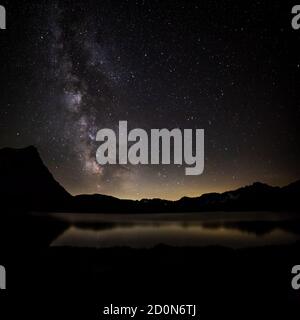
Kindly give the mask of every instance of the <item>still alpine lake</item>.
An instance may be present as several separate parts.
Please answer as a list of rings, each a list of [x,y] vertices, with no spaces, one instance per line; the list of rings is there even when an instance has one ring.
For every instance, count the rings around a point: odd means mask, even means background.
[[[204,212],[199,213],[135,214],[89,214],[67,213],[54,213],[50,215],[54,218],[68,222],[69,226],[58,238],[53,241],[52,246],[94,247],[98,248],[117,247],[150,248],[160,244],[175,246],[223,246],[237,248],[270,245],[288,244],[300,240],[300,214],[296,213],[252,212]]]

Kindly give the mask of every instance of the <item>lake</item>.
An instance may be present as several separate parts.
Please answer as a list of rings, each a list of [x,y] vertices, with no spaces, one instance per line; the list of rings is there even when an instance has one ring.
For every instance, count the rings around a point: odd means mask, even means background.
[[[119,247],[126,246],[134,248],[150,248],[160,244],[175,246],[224,246],[233,248],[252,247],[257,246],[287,244],[300,240],[300,213],[252,212],[207,212],[208,213],[152,214],[94,214],[60,213],[50,214],[53,218],[69,222],[69,226],[57,239],[53,241],[52,246],[92,247],[97,248]]]

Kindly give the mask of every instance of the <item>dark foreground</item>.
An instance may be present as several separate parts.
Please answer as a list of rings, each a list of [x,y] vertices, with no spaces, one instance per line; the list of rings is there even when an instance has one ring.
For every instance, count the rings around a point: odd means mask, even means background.
[[[52,248],[36,252],[24,251],[8,264],[8,289],[6,293],[7,298],[20,308],[9,308],[12,316],[16,311],[16,316],[21,312],[23,316],[39,317],[41,311],[52,315],[53,319],[72,319],[72,314],[81,315],[83,319],[96,319],[101,312],[102,306],[107,304],[146,305],[151,303],[166,304],[198,304],[202,319],[216,319],[220,317],[243,319],[247,318],[260,319],[279,316],[283,319],[294,319],[300,307],[300,293],[291,289],[291,267],[299,261],[300,244],[290,246],[237,250],[222,248],[174,248],[161,246],[148,250],[137,250],[126,248],[98,249]]]
[[[64,225],[53,225],[43,236],[40,234],[41,222],[37,222],[38,228],[32,227],[31,236],[24,236],[19,229],[17,240],[13,240],[9,232],[2,229],[1,236],[9,240],[10,244],[1,241],[1,264],[5,264],[7,271],[7,290],[0,293],[3,297],[1,308],[2,315],[7,310],[9,316],[0,319],[49,319],[130,319],[130,316],[102,316],[103,305],[135,305],[144,306],[148,304],[197,304],[199,312],[197,319],[271,319],[275,318],[288,319],[297,319],[300,312],[300,291],[293,290],[291,286],[292,275],[291,270],[293,266],[300,263],[300,242],[289,245],[235,250],[221,247],[181,248],[158,246],[152,249],[140,249],[120,248],[98,249],[55,247],[48,247],[46,243],[62,229]],[[175,319],[175,316],[144,316],[144,318]],[[40,245],[34,245],[37,231],[39,237],[45,239]],[[178,316],[178,319],[194,319],[186,316]],[[141,314],[134,318],[143,318]],[[27,218],[23,223],[28,223]]]

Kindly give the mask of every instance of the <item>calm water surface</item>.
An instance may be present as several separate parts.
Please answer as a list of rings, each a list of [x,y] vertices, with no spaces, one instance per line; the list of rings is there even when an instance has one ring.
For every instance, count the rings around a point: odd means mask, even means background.
[[[70,227],[53,242],[52,246],[94,247],[99,248],[122,246],[127,246],[135,248],[150,248],[159,244],[164,244],[174,246],[198,246],[219,245],[236,248],[290,243],[300,240],[300,214],[294,213],[248,212],[222,213],[192,213],[170,214],[69,214],[56,213],[51,215],[56,219],[60,219],[69,222]]]

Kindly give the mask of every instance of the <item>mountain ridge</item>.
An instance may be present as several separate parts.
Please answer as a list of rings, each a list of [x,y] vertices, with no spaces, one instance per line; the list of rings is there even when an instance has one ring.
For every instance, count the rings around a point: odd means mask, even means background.
[[[223,211],[234,211],[295,210],[299,210],[300,180],[295,181],[283,187],[273,186],[260,182],[256,182],[230,191],[206,193],[196,197],[185,196],[173,201],[156,198],[136,200],[122,199],[112,196],[100,194],[89,195],[85,194],[73,196],[66,191],[55,179],[43,162],[36,147],[30,146],[22,149],[6,148],[0,149],[0,196],[2,205],[22,208],[31,211],[59,211],[78,212],[137,213],[176,212]]]

